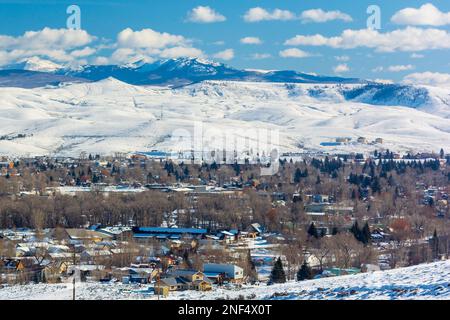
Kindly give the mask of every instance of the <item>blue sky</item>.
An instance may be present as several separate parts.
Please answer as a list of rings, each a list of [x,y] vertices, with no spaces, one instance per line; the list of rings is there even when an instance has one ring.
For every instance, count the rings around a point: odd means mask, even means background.
[[[450,83],[450,2],[444,0],[422,1],[401,0],[387,1],[343,0],[339,1],[321,0],[294,0],[272,1],[241,0],[237,1],[223,0],[187,0],[115,1],[111,0],[65,1],[53,1],[0,1],[0,65],[10,64],[32,56],[37,56],[60,64],[93,63],[124,63],[144,57],[149,61],[181,55],[197,55],[241,68],[268,69],[291,69],[314,73],[399,81],[413,81]],[[60,30],[66,28],[66,7],[76,3],[81,9],[81,26],[84,33],[77,35]],[[367,7],[375,3],[381,8],[381,29],[371,32],[367,28]],[[55,31],[25,36],[28,31],[40,32],[45,28]],[[251,15],[247,14],[253,8],[260,8]],[[250,44],[241,43],[245,37]]]

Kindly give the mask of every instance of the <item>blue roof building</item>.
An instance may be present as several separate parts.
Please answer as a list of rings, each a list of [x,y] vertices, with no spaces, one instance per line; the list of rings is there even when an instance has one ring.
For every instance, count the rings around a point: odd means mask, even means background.
[[[133,230],[134,237],[142,239],[149,238],[155,238],[163,240],[170,239],[174,240],[179,239],[184,235],[187,235],[193,237],[201,237],[207,234],[207,229],[183,228],[174,228],[152,227],[134,227]]]

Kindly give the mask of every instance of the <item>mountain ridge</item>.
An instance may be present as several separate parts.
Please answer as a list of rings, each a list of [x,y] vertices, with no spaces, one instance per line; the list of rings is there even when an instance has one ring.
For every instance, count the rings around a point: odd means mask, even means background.
[[[14,82],[15,86],[28,88],[61,83],[61,79],[83,81],[97,81],[112,77],[124,82],[135,85],[149,85],[176,86],[192,84],[207,80],[216,80],[266,82],[307,83],[368,83],[369,81],[356,78],[346,78],[334,76],[322,76],[290,70],[271,70],[263,73],[255,70],[233,68],[225,64],[197,58],[179,58],[156,61],[152,63],[147,63],[140,61],[127,65],[86,65],[75,68],[71,67],[58,67],[45,60],[34,60],[30,71],[30,61],[8,67],[5,71],[22,69],[23,81],[17,78]],[[29,81],[28,74],[32,72],[42,72],[41,79],[34,79],[35,83]],[[3,83],[12,83],[0,74],[0,87]]]

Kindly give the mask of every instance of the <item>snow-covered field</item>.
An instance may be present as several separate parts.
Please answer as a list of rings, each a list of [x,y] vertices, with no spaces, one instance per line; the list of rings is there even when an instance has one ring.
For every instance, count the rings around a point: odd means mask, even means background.
[[[280,132],[279,142],[274,144],[281,151],[300,151],[299,146],[314,150],[363,151],[384,148],[401,151],[439,151],[441,147],[450,149],[450,91],[446,89],[426,88],[428,93],[424,99],[422,90],[417,98],[413,89],[409,95],[402,91],[397,99],[389,100],[389,106],[380,105],[380,98],[371,104],[371,91],[353,100],[345,100],[341,90],[350,90],[359,85],[259,83],[222,81],[207,81],[184,87],[173,89],[159,87],[135,86],[111,78],[93,83],[85,83],[33,89],[0,88],[0,136],[14,137],[23,133],[26,137],[0,141],[0,154],[19,155],[66,155],[77,156],[82,152],[109,154],[116,152],[150,151],[156,149],[170,151],[190,150],[192,146],[185,143],[186,129],[192,136],[194,126],[202,123],[203,136],[219,136],[224,137],[251,136],[255,128]],[[381,137],[385,144],[373,146],[358,144],[352,144],[335,148],[321,148],[321,142],[331,142],[341,136],[352,137],[354,142],[360,135],[371,141]],[[215,146],[222,146],[224,142],[217,139],[210,143]],[[411,103],[410,107],[393,105]],[[263,148],[262,138],[257,138]],[[237,148],[245,149],[245,145]]]
[[[450,299],[450,260],[446,261],[387,271],[298,282],[292,282],[270,286],[263,285],[257,286],[249,286],[232,290],[215,288],[213,292],[205,292],[188,291],[171,293],[168,299],[181,300],[247,299],[265,300],[272,299],[311,299],[316,300],[331,299],[367,299],[376,300],[399,299]],[[76,286],[76,299],[99,300],[158,299],[152,294],[148,292],[148,285],[138,288],[131,285],[115,284],[83,283]],[[31,284],[19,286],[6,287],[0,288],[0,299],[43,299],[57,300],[72,299],[72,284],[39,285]]]

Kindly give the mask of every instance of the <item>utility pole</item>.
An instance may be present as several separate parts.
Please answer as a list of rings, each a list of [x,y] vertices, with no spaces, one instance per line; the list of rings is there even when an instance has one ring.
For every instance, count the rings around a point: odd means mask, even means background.
[[[157,298],[159,302],[160,298],[160,296],[159,298],[160,292],[160,274],[158,270],[157,277]]]
[[[76,260],[75,245],[73,245],[73,278],[73,293],[72,291],[73,297],[72,295],[72,300],[77,300],[75,299],[76,297],[76,269],[75,264],[76,266]]]

